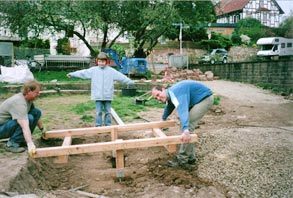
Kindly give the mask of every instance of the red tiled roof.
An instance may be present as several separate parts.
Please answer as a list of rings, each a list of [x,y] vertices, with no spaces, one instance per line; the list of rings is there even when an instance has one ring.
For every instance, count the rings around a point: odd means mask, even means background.
[[[241,10],[247,5],[250,0],[221,0],[220,4],[217,7],[216,5],[216,10],[217,16],[228,13],[239,10]]]
[[[250,0],[221,0],[217,6],[216,7],[216,12],[217,16],[218,16],[232,12],[236,11],[241,10],[248,4]],[[272,0],[272,1],[278,8],[280,12],[280,14],[284,14],[284,12],[275,0]],[[259,8],[259,11],[270,11],[266,8]]]

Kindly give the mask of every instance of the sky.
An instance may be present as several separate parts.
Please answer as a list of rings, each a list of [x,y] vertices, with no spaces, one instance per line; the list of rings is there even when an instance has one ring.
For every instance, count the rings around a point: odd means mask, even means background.
[[[290,9],[293,13],[293,0],[276,0],[279,5],[285,13],[283,16],[283,17],[288,16],[290,16]]]

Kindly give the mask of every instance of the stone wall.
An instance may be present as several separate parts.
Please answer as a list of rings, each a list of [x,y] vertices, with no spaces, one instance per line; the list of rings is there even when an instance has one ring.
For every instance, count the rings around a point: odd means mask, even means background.
[[[228,51],[229,57],[229,62],[240,62],[252,60],[256,56],[258,49],[256,48],[245,47],[241,47],[235,46],[237,47],[233,47]],[[176,55],[180,54],[180,53],[179,49],[165,48],[167,49],[163,49],[153,50],[152,54],[147,57],[148,64],[149,63],[157,63],[168,64],[168,57],[173,54]],[[190,64],[197,64],[199,59],[202,55],[206,53],[206,50],[196,49],[182,48],[183,54],[188,54]]]
[[[228,53],[229,53],[229,62],[240,62],[253,60],[256,56],[258,49],[259,48],[255,48],[243,47],[235,46],[230,49]]]
[[[252,62],[243,62],[235,63],[221,64],[209,65],[211,64],[203,65],[192,65],[203,72],[208,71],[212,71],[216,77],[217,75],[221,79],[228,79],[226,80],[241,82],[259,85],[265,88],[269,88],[278,92],[283,93],[287,95],[293,93],[293,60],[284,60],[280,61],[274,61]]]

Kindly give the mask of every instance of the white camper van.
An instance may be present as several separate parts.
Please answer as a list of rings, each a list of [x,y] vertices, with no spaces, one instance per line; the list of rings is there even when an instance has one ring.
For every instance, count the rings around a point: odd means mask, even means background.
[[[265,38],[260,38],[257,42],[257,46],[258,44],[261,48],[257,53],[258,56],[268,57],[273,59],[277,59],[280,57],[293,56],[293,39],[284,38],[282,37],[269,37]]]

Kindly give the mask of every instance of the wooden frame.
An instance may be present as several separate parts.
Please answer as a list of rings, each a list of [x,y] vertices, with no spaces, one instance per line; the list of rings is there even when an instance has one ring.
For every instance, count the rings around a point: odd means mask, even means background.
[[[175,121],[162,121],[143,123],[138,123],[124,124],[123,122],[112,108],[111,110],[112,115],[116,121],[119,125],[100,127],[81,128],[71,129],[57,130],[47,131],[44,135],[45,138],[64,138],[62,146],[49,147],[45,148],[37,148],[36,153],[32,155],[33,158],[37,158],[57,156],[58,158],[53,162],[58,163],[67,163],[69,155],[86,153],[90,153],[104,151],[112,151],[113,155],[116,159],[116,169],[117,177],[124,177],[124,149],[133,149],[149,147],[162,146],[166,148],[168,152],[176,152],[176,145],[182,143],[181,139],[181,135],[172,136],[168,136],[160,130],[160,128],[167,127],[173,127],[176,125]],[[88,144],[71,145],[73,136],[94,135],[100,134],[102,133],[111,133],[111,142],[92,143]],[[153,138],[134,139],[126,140],[118,139],[118,132],[124,132],[140,130],[146,130],[151,128],[155,137]],[[198,140],[197,135],[193,134],[192,133],[190,142],[197,142]]]

